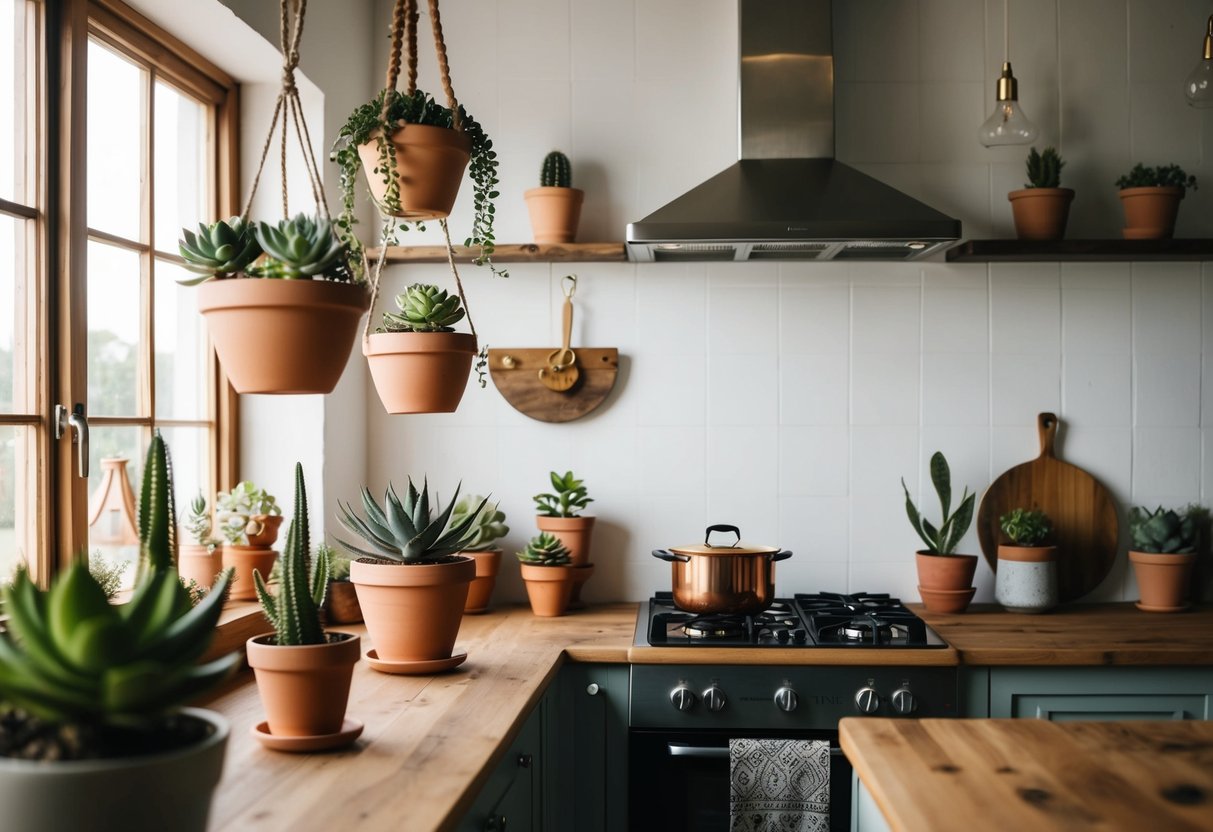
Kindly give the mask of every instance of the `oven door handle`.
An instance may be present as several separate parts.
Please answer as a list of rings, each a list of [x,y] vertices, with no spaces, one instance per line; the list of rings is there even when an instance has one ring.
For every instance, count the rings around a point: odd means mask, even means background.
[[[711,746],[700,746],[676,742],[667,742],[668,755],[676,757],[706,758],[721,759],[728,758],[730,754],[729,747]],[[831,746],[830,752],[831,758],[843,755],[841,748]]]

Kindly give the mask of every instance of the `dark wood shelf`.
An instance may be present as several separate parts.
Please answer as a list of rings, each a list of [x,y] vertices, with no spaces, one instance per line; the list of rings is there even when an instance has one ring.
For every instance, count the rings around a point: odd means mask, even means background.
[[[493,257],[494,262],[502,263],[547,262],[622,262],[627,259],[625,244],[621,242],[601,242],[597,243],[539,244],[498,244]],[[388,246],[387,263],[442,263],[448,261],[445,246]],[[470,262],[479,254],[477,249],[457,245],[454,249],[456,262]],[[379,256],[379,248],[368,248],[367,258],[373,261]]]
[[[1213,260],[1213,239],[1194,239],[1129,240],[1121,239],[1077,239],[1053,241],[1030,241],[1014,239],[982,239],[966,240],[946,252],[947,262],[1029,262],[1052,261],[1196,261]]]

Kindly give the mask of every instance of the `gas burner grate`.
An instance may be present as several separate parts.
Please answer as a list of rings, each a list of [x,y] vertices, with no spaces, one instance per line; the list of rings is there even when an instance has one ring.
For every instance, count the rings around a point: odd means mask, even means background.
[[[659,592],[650,602],[649,643],[654,645],[755,646],[778,646],[803,645],[809,642],[808,631],[793,603],[787,600],[777,601],[768,609],[755,615],[697,615],[680,610],[675,606],[671,593]]]
[[[796,595],[795,602],[803,613],[815,643],[825,646],[931,647],[944,645],[919,617],[904,606],[898,598],[882,593],[856,593],[852,594],[821,593],[810,595]]]

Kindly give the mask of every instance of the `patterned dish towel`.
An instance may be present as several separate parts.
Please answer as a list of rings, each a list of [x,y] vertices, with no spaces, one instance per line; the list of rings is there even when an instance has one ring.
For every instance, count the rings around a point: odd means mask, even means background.
[[[830,825],[830,749],[829,742],[779,739],[731,739],[730,744],[730,807],[732,832],[828,832]]]

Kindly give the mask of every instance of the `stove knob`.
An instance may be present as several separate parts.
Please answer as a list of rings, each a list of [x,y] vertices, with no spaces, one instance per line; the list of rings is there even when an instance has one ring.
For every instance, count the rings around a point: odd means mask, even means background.
[[[714,684],[705,690],[702,695],[703,702],[710,711],[715,712],[721,711],[725,706],[727,700],[723,691]]]
[[[693,708],[696,700],[695,694],[685,685],[679,685],[671,691],[670,696],[671,703],[680,711],[687,711]]]
[[[788,713],[795,711],[798,706],[798,696],[795,690],[788,686],[783,686],[776,691],[774,697],[774,702],[781,711]]]
[[[874,688],[870,687],[862,687],[855,695],[855,705],[862,714],[873,714],[879,709],[880,703],[880,697]]]
[[[908,687],[903,686],[894,691],[891,696],[891,704],[894,711],[900,715],[909,715],[915,712],[918,707],[917,699]]]

